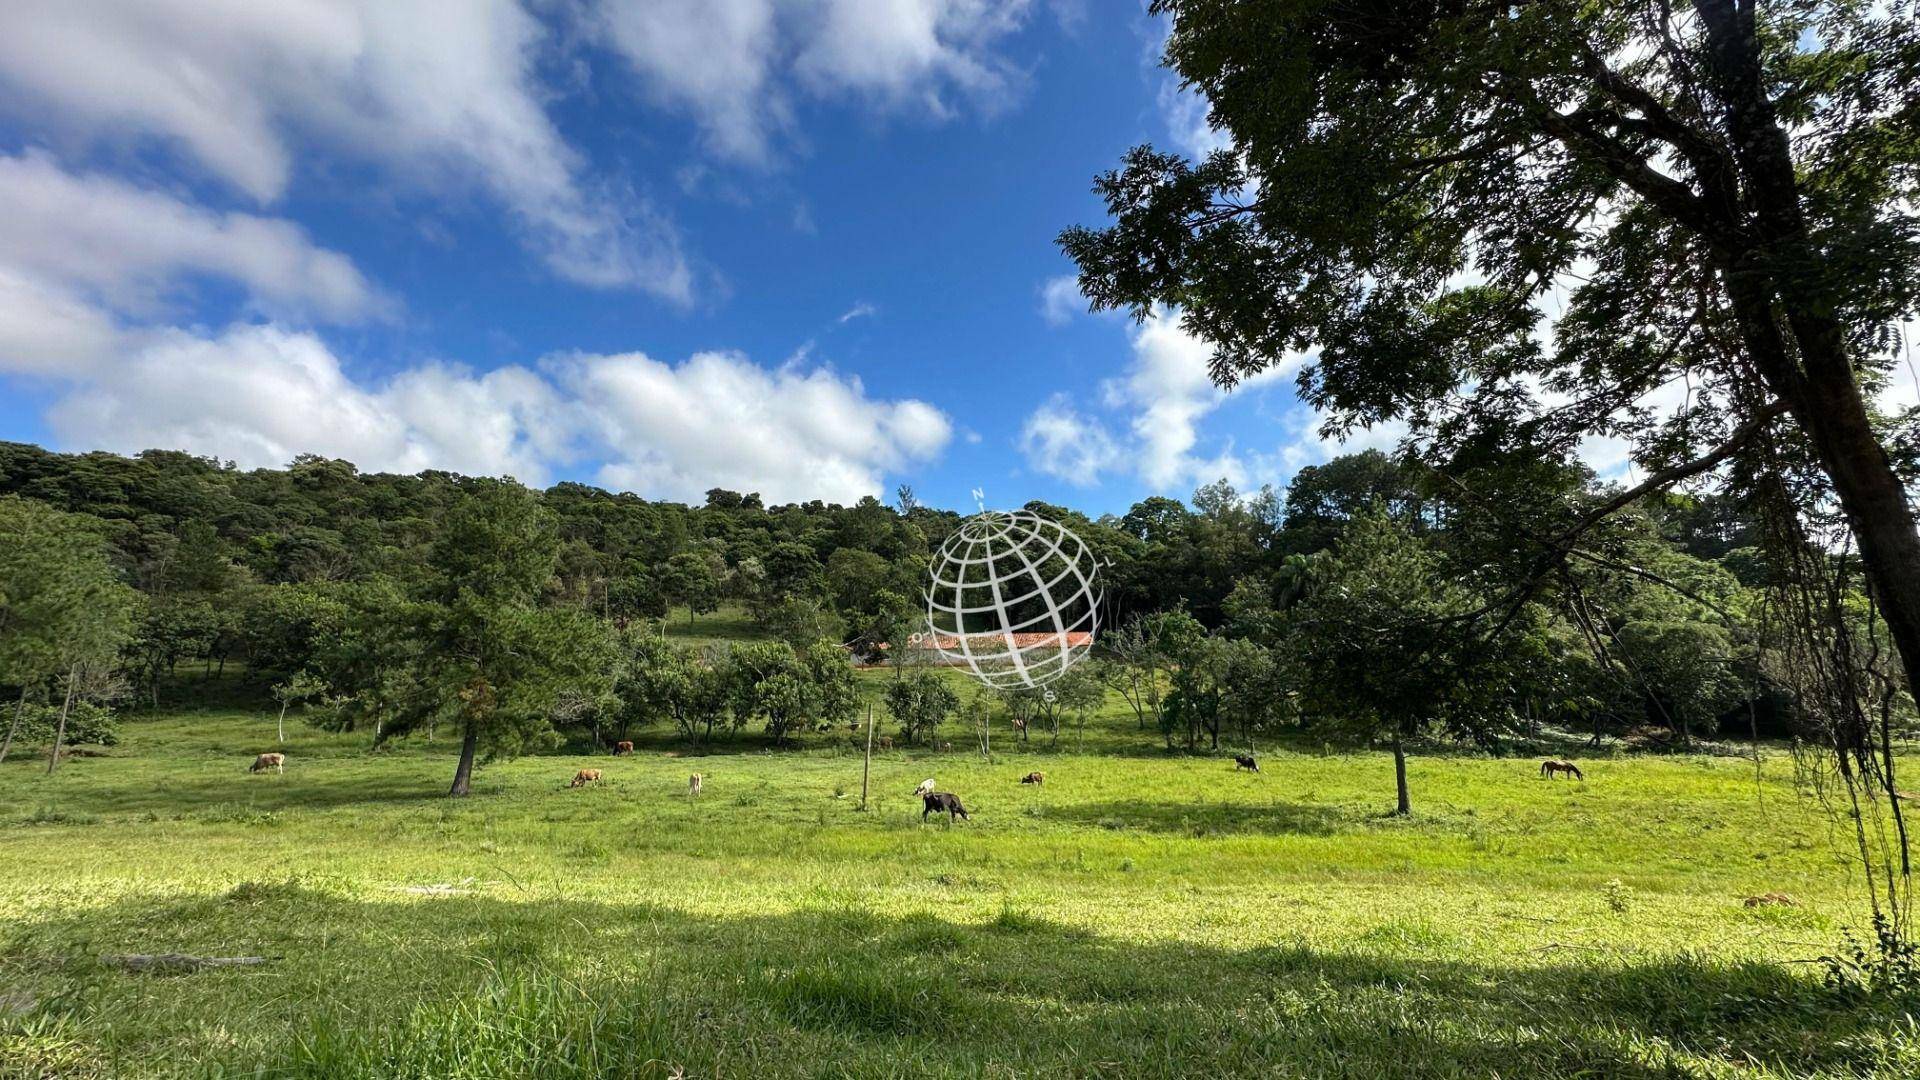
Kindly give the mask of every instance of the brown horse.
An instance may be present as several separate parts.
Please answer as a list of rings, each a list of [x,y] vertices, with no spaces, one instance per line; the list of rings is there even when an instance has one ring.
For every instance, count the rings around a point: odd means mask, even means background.
[[[1568,774],[1572,779],[1585,780],[1581,770],[1572,762],[1549,759],[1542,762],[1540,769],[1540,777],[1551,779],[1557,774]]]

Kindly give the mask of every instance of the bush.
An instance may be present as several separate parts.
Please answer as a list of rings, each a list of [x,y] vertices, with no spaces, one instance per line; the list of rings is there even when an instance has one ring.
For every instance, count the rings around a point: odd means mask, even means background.
[[[67,721],[64,743],[68,746],[86,744],[112,746],[118,743],[118,716],[112,709],[88,701],[76,701],[72,706]],[[13,748],[50,746],[57,730],[60,709],[57,705],[28,704],[22,715],[13,742]],[[0,738],[13,723],[13,710],[0,711]]]

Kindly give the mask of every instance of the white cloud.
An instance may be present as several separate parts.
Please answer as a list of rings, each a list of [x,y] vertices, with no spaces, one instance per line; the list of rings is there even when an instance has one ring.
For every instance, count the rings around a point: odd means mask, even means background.
[[[0,264],[0,372],[57,373],[73,372],[93,367],[110,356],[123,343],[123,332],[112,315],[68,290]]]
[[[150,312],[183,274],[205,273],[228,278],[245,287],[265,307],[328,321],[354,321],[376,315],[388,305],[345,255],[315,246],[302,228],[290,222],[241,213],[216,214],[168,195],[101,176],[74,176],[63,171],[45,154],[30,153],[17,157],[0,156],[0,203],[9,209],[0,219],[0,261],[21,274],[100,295],[113,307],[127,312]]]
[[[1162,119],[1176,147],[1195,160],[1203,160],[1214,152],[1232,147],[1232,140],[1226,133],[1213,127],[1210,121],[1210,105],[1203,95],[1180,84],[1176,79],[1168,78],[1161,83],[1157,101]]]
[[[792,126],[796,99],[854,99],[883,110],[944,120],[963,103],[987,112],[1006,104],[1022,83],[1021,73],[995,51],[999,42],[1023,24],[1030,0],[595,0],[590,23],[600,36],[624,57],[651,98],[691,114],[712,152],[726,159],[751,164],[767,164]]]
[[[866,317],[871,317],[877,314],[878,310],[877,306],[867,301],[859,301],[836,319],[837,323],[844,324],[856,319]]]
[[[548,479],[551,462],[562,453],[568,406],[545,382],[524,369],[507,368],[478,376],[457,367],[434,365],[411,369],[382,386],[367,388],[350,379],[336,356],[315,335],[267,326],[239,325],[212,339],[169,330],[95,380],[86,383],[55,404],[47,420],[64,445],[132,452],[159,446],[232,459],[247,467],[280,466],[305,451],[345,458],[370,471],[414,472],[431,467],[477,474],[511,474],[536,485]]]
[[[1105,428],[1066,407],[1056,396],[1028,418],[1021,445],[1031,463],[1041,471],[1080,483],[1095,483],[1101,471],[1126,465],[1153,491],[1179,493],[1223,477],[1240,487],[1259,472],[1255,464],[1237,453],[1230,439],[1222,443],[1217,453],[1201,452],[1203,421],[1226,401],[1229,392],[1215,385],[1208,370],[1212,347],[1182,328],[1178,313],[1161,310],[1130,330],[1131,360],[1122,374],[1102,384],[1104,407],[1125,415],[1128,435],[1123,444],[1105,433]],[[1292,353],[1276,365],[1240,381],[1239,389],[1253,389],[1290,376],[1305,359]]]
[[[1067,325],[1075,316],[1087,312],[1087,302],[1079,289],[1077,274],[1066,274],[1048,278],[1039,288],[1041,317],[1050,325],[1057,327]]]
[[[284,195],[296,170],[295,135],[383,166],[434,196],[473,187],[505,207],[528,243],[559,276],[596,287],[640,287],[680,302],[692,296],[692,276],[671,229],[644,209],[590,190],[579,155],[568,147],[545,113],[535,68],[546,30],[513,0],[471,0],[455,4],[375,0],[13,0],[0,39],[0,86],[18,119],[98,139],[156,139],[181,151],[262,205]]]
[[[1202,421],[1225,401],[1227,393],[1213,383],[1208,370],[1213,347],[1183,329],[1175,312],[1157,312],[1130,332],[1133,360],[1123,375],[1105,385],[1109,405],[1130,411],[1134,446],[1130,454],[1143,481],[1156,490],[1178,491],[1225,476],[1237,484],[1244,484],[1249,470],[1228,445],[1217,456],[1196,455]],[[1289,376],[1304,361],[1300,355],[1289,355],[1282,362],[1241,381],[1238,387],[1248,390]]]
[[[269,325],[240,325],[212,338],[177,330],[160,331],[108,371],[80,379],[49,412],[48,423],[64,446],[133,452],[158,446],[232,459],[247,467],[280,466],[305,451],[345,458],[370,471],[414,472],[431,467],[481,475],[510,475],[539,486],[569,463],[600,461],[599,481],[651,497],[695,500],[712,486],[758,491],[772,501],[832,500],[847,503],[884,491],[884,476],[936,457],[952,439],[952,423],[941,411],[919,400],[874,400],[857,379],[825,368],[761,368],[738,354],[709,352],[672,366],[640,354],[559,356],[537,371],[514,365],[479,374],[454,364],[419,364],[377,383],[359,381],[317,335]]]
[[[1403,421],[1394,420],[1356,430],[1343,437],[1327,437],[1320,432],[1327,416],[1323,413],[1303,405],[1281,422],[1289,431],[1286,439],[1273,455],[1255,455],[1254,469],[1265,481],[1276,482],[1289,477],[1304,466],[1322,464],[1340,455],[1375,450],[1391,453],[1396,450],[1410,431]]]
[[[168,194],[104,177],[69,175],[42,153],[0,157],[0,204],[9,209],[0,219],[0,370],[48,373],[73,372],[105,364],[121,351],[137,348],[147,335],[124,324],[162,314],[202,276],[230,281],[245,291],[247,307],[263,314],[306,321],[349,323],[389,315],[396,305],[367,281],[346,255],[316,246],[299,225],[246,213],[213,213]]]
[[[594,7],[595,27],[626,60],[654,101],[693,113],[712,153],[724,158],[757,164],[768,160],[771,136],[788,128],[793,120],[786,98],[772,86],[777,40],[774,4],[767,0],[604,0]]]
[[[1056,394],[1028,417],[1024,425],[1019,445],[1029,464],[1040,472],[1080,486],[1098,485],[1102,473],[1110,471],[1121,463],[1120,447],[1100,422],[1076,411],[1064,394]]]
[[[859,379],[824,368],[761,368],[737,353],[703,352],[674,367],[639,353],[576,356],[561,363],[559,381],[590,412],[591,436],[608,450],[599,479],[605,485],[654,496],[694,500],[713,486],[761,492],[771,503],[822,498],[846,503],[883,490],[883,476],[936,456],[952,438],[952,423],[942,412],[919,400],[881,401],[868,397]]]

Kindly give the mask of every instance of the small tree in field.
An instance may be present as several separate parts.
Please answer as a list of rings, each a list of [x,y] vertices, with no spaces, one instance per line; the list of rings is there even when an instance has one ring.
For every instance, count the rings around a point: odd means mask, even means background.
[[[723,673],[711,657],[647,633],[628,631],[623,638],[626,654],[615,688],[620,739],[627,739],[633,726],[663,715],[671,719],[677,731],[692,742],[712,738],[714,725],[726,715],[726,689]]]
[[[1310,710],[1315,729],[1356,743],[1385,738],[1393,748],[1398,815],[1411,813],[1403,740],[1449,718],[1449,704],[1462,682],[1447,655],[1451,631],[1473,607],[1466,593],[1445,580],[1435,554],[1406,528],[1375,509],[1355,517],[1330,553],[1318,560],[1309,594],[1292,612],[1291,653],[1303,702]]]
[[[1089,665],[1083,662],[1069,669],[1050,685],[1061,713],[1073,715],[1075,721],[1077,741],[1083,741],[1086,717],[1089,712],[1097,710],[1105,703],[1106,687]],[[1058,738],[1058,726],[1056,723],[1053,733],[1054,743]]]
[[[791,734],[851,719],[860,702],[849,655],[832,641],[821,641],[800,652],[774,641],[736,646],[727,657],[728,695],[736,721],[759,716],[777,743],[785,743]]]
[[[884,699],[891,713],[899,723],[906,740],[917,743],[927,740],[939,725],[961,705],[959,695],[936,673],[922,669],[909,676],[891,681],[884,693]]]
[[[301,670],[286,681],[275,685],[272,689],[272,695],[279,704],[277,720],[277,741],[283,744],[286,740],[284,720],[289,707],[294,704],[301,704],[318,699],[326,692],[326,683],[311,672]]]

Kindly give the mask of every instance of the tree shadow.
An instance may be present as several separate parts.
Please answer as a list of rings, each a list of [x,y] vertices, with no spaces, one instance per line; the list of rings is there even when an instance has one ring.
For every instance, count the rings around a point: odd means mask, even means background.
[[[1125,799],[1044,807],[1045,818],[1119,831],[1143,831],[1191,836],[1239,833],[1329,835],[1353,824],[1349,814],[1336,807],[1286,801],[1262,803],[1210,803],[1196,800],[1155,802]]]
[[[1117,940],[1009,909],[984,924],[821,905],[774,915],[715,917],[654,905],[489,894],[389,900],[283,882],[194,899],[140,898],[77,912],[48,909],[0,933],[0,990],[31,996],[106,1059],[158,1069],[163,1060],[201,1060],[232,1071],[301,1076],[486,1075],[596,1076],[707,1075],[1020,1075],[1671,1076],[1730,1066],[1855,1073],[1911,1065],[1912,1044],[1895,1045],[1890,1011],[1843,1000],[1777,965],[1680,958],[1627,962],[1588,956],[1541,964],[1417,960],[1379,952]],[[266,966],[165,976],[126,973],[88,958],[105,954],[160,951],[285,957]]]

